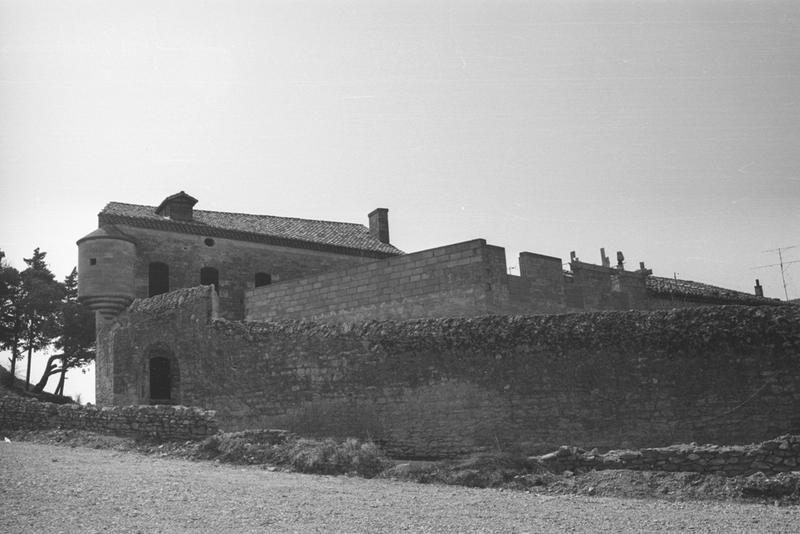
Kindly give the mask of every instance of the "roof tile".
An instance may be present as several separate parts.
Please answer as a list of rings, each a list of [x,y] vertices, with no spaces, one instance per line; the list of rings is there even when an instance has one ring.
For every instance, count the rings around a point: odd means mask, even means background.
[[[733,303],[766,304],[776,304],[775,299],[766,298],[738,291],[723,288],[699,282],[662,277],[650,276],[646,282],[648,291],[656,294],[677,296],[691,299],[721,301]]]
[[[351,253],[366,252],[377,257],[384,257],[402,254],[400,250],[389,244],[383,243],[371,235],[367,226],[355,223],[347,223],[261,215],[193,210],[193,221],[175,221],[157,214],[156,207],[115,202],[111,202],[99,213],[100,223],[123,224],[195,234],[204,234],[248,240],[263,241],[306,248],[339,248]]]

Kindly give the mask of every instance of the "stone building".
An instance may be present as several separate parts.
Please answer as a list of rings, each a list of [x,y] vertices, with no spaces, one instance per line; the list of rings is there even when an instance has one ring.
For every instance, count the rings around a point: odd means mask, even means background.
[[[157,207],[111,202],[98,215],[98,229],[79,240],[79,292],[85,303],[109,317],[115,315],[137,298],[147,298],[177,289],[202,285],[214,285],[219,297],[221,316],[231,319],[242,319],[244,293],[249,289],[400,255],[401,251],[389,244],[387,209],[377,209],[369,215],[369,230],[364,225],[280,217],[195,210],[196,199],[182,191],[163,200]]]
[[[450,410],[483,403],[507,405],[508,384],[493,384],[499,391],[489,392],[452,368],[459,378],[445,378],[438,371],[421,383],[419,375],[400,380],[400,374],[419,365],[422,375],[434,368],[415,359],[431,350],[427,340],[458,339],[445,331],[487,316],[543,316],[579,312],[697,308],[730,304],[754,306],[779,304],[758,294],[751,295],[695,282],[656,277],[642,263],[637,270],[626,270],[621,252],[614,267],[602,249],[598,266],[580,261],[573,252],[566,271],[562,259],[524,251],[519,257],[519,275],[509,275],[504,249],[479,239],[407,254],[390,244],[388,210],[380,208],[368,214],[369,225],[195,210],[196,199],[181,191],[153,207],[112,202],[100,212],[98,229],[79,240],[79,297],[98,314],[96,378],[98,405],[183,403],[217,410],[222,429],[278,425],[307,432],[309,428],[387,436],[390,442],[418,444],[419,437],[397,437],[425,420],[425,433],[454,417]],[[396,327],[412,340],[398,344],[362,326],[376,319],[394,324],[417,319],[440,321],[427,338],[408,333],[409,326]],[[484,348],[474,357],[506,362],[503,349]],[[411,358],[405,368],[393,368],[390,379],[375,367],[394,366],[396,358]],[[481,330],[485,344],[508,338]],[[514,349],[514,354],[541,350],[526,342]],[[438,417],[429,410],[434,405],[449,406]],[[468,451],[472,438],[452,441]],[[494,411],[485,413],[486,421],[503,419]],[[421,344],[419,350],[399,350],[408,343]],[[295,320],[311,321],[307,327],[294,327]],[[357,329],[373,332],[359,341]],[[525,396],[524,405],[535,411],[535,403]],[[523,374],[534,372],[526,363]],[[331,426],[331,417],[343,420]]]
[[[654,277],[642,262],[636,271],[625,270],[621,251],[614,268],[602,248],[600,266],[580,261],[573,252],[568,271],[564,271],[562,259],[524,251],[519,257],[519,275],[508,274],[504,249],[479,239],[406,255],[389,242],[388,209],[378,208],[369,214],[369,227],[357,224],[246,214],[194,210],[197,200],[182,191],[163,200],[157,207],[111,202],[98,214],[98,229],[79,240],[79,291],[82,301],[108,318],[116,315],[137,298],[146,298],[182,288],[213,284],[218,296],[220,316],[232,320],[310,319],[336,322],[379,318],[404,319],[426,317],[556,313],[620,309],[656,309],[714,304],[769,304],[773,300],[695,282]]]

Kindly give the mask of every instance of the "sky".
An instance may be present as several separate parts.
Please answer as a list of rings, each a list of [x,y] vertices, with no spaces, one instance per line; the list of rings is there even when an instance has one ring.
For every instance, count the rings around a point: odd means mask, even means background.
[[[198,199],[197,209],[367,223],[367,213],[378,207],[389,208],[391,243],[408,253],[480,237],[505,248],[512,274],[520,251],[526,251],[599,263],[601,246],[612,259],[620,249],[632,270],[642,261],[658,275],[700,281],[750,293],[758,277],[768,297],[785,298],[776,249],[782,249],[788,298],[800,298],[800,261],[800,229],[800,2],[715,0],[401,1],[0,0],[0,248],[17,268],[39,246],[60,280],[78,263],[75,241],[97,227],[96,215],[110,200],[152,206],[181,189]]]

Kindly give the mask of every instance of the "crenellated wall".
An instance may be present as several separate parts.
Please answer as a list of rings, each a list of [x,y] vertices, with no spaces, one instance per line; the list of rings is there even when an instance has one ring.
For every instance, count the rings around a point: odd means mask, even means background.
[[[479,239],[392,258],[250,290],[245,295],[245,318],[251,321],[283,319],[300,319],[327,322],[349,322],[373,319],[403,319],[445,317],[469,317],[490,314],[546,314],[588,309],[610,309],[647,308],[643,275],[603,268],[581,270],[577,276],[566,277],[559,258],[526,252],[519,254],[520,276],[508,275],[504,249],[487,244],[485,240]],[[612,286],[612,278],[625,281]]]
[[[254,289],[246,293],[246,320],[302,319],[321,321],[361,321],[371,319],[396,319],[413,317],[468,316],[499,312],[506,275],[504,252],[502,248],[490,246],[483,240],[474,240],[449,246],[396,257],[363,265]]]
[[[487,244],[483,239],[470,241],[304,277],[248,290],[244,296],[246,319],[252,321],[284,319],[304,319],[331,323],[354,322],[372,319],[406,319],[444,317],[471,317],[489,314],[553,314],[580,311],[623,310],[651,310],[726,304],[774,305],[780,302],[730,291],[715,298],[682,290],[677,294],[668,293],[669,287],[660,287],[661,278],[651,278],[649,270],[630,271],[572,260],[570,272],[564,272],[560,258],[526,252],[519,255],[519,275],[508,275],[504,249]]]
[[[651,312],[613,312],[539,316],[493,316],[329,324],[291,321],[242,323],[213,319],[213,291],[201,287],[155,303],[141,300],[102,333],[102,361],[113,361],[114,403],[146,403],[146,360],[155,351],[171,353],[179,370],[179,402],[216,410],[221,429],[284,428],[301,434],[372,437],[395,454],[420,457],[443,456],[485,449],[517,447],[530,452],[545,451],[566,443],[586,447],[659,446],[688,441],[727,443],[753,442],[800,430],[800,310],[795,307],[720,307]]]

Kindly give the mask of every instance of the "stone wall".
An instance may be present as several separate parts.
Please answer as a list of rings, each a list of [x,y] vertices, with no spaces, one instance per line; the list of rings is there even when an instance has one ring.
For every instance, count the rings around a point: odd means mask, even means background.
[[[179,307],[159,314],[133,312],[122,318],[100,346],[113,348],[116,398],[127,403],[142,402],[143,363],[154,346],[169,348],[180,370],[181,403],[217,410],[220,426],[228,431],[249,428],[284,428],[302,434],[371,437],[395,454],[417,457],[442,456],[500,447],[543,452],[567,443],[589,448],[656,447],[682,442],[747,443],[800,431],[800,311],[794,307],[721,307],[652,312],[611,312],[552,316],[486,317],[367,322],[341,325],[298,322],[246,323],[210,320],[211,299],[199,293]]]
[[[97,333],[96,370],[96,402],[101,405],[150,404],[149,358],[153,356],[167,357],[173,370],[171,402],[175,404],[194,405],[192,392],[204,389],[202,385],[225,369],[221,367],[216,373],[206,376],[199,375],[194,358],[208,358],[207,348],[201,344],[195,349],[188,349],[194,346],[194,342],[187,344],[183,340],[204,339],[203,329],[218,315],[219,298],[211,285],[182,289],[150,298],[135,300],[130,307],[113,321],[99,324]]]
[[[504,249],[487,244],[485,240],[480,239],[378,261],[370,264],[249,290],[245,297],[245,319],[252,321],[283,319],[301,319],[328,322],[355,322],[373,319],[405,319],[435,317],[467,317],[491,314],[531,314],[562,313],[570,310],[565,301],[564,276],[561,259],[527,252],[520,253],[520,276],[508,275]],[[578,308],[583,309],[582,296]],[[613,308],[608,305],[598,309]]]
[[[567,307],[571,309],[606,310],[651,309],[650,297],[646,290],[646,275],[640,272],[619,270],[615,268],[599,266],[578,261],[572,261],[570,265],[572,274],[570,281],[565,288]],[[684,307],[677,305],[673,307]]]
[[[134,267],[134,289],[136,298],[148,298],[148,270],[150,262],[162,262],[169,266],[169,288],[174,289],[192,287],[200,285],[200,270],[205,267],[215,268],[219,273],[220,312],[228,319],[242,319],[244,291],[254,288],[254,274],[260,272],[269,274],[274,282],[290,280],[346,267],[375,261],[376,258],[278,246],[202,235],[181,234],[117,224],[118,228],[136,240],[137,255]]]
[[[143,436],[168,440],[197,440],[215,434],[218,430],[214,412],[181,406],[132,406],[100,408],[73,404],[53,404],[11,395],[0,396],[0,430],[75,429],[122,436]]]
[[[556,451],[537,458],[538,462],[554,472],[620,469],[666,471],[679,471],[718,474],[727,476],[748,475],[760,472],[771,476],[782,472],[797,471],[800,464],[800,435],[785,435],[774,439],[755,444],[730,446],[685,444],[659,448],[647,448],[639,450],[613,450],[600,455],[597,450],[587,451],[573,447],[563,446]]]
[[[299,319],[332,321],[359,321],[371,319],[448,316],[467,316],[491,313],[497,309],[497,294],[492,292],[506,280],[504,249],[487,245],[484,240],[476,240],[392,258],[365,265],[250,290],[246,296],[246,319],[253,321],[284,319]]]
[[[478,239],[457,244],[353,266],[248,290],[244,295],[246,321],[300,319],[334,323],[355,322],[373,319],[410,319],[434,317],[471,317],[489,314],[552,314],[582,311],[623,310],[653,310],[728,304],[776,305],[780,302],[729,291],[714,298],[688,292],[652,291],[650,270],[629,271],[572,260],[570,273],[565,273],[560,258],[525,252],[519,255],[519,275],[508,275],[504,249],[487,244],[485,240]]]

